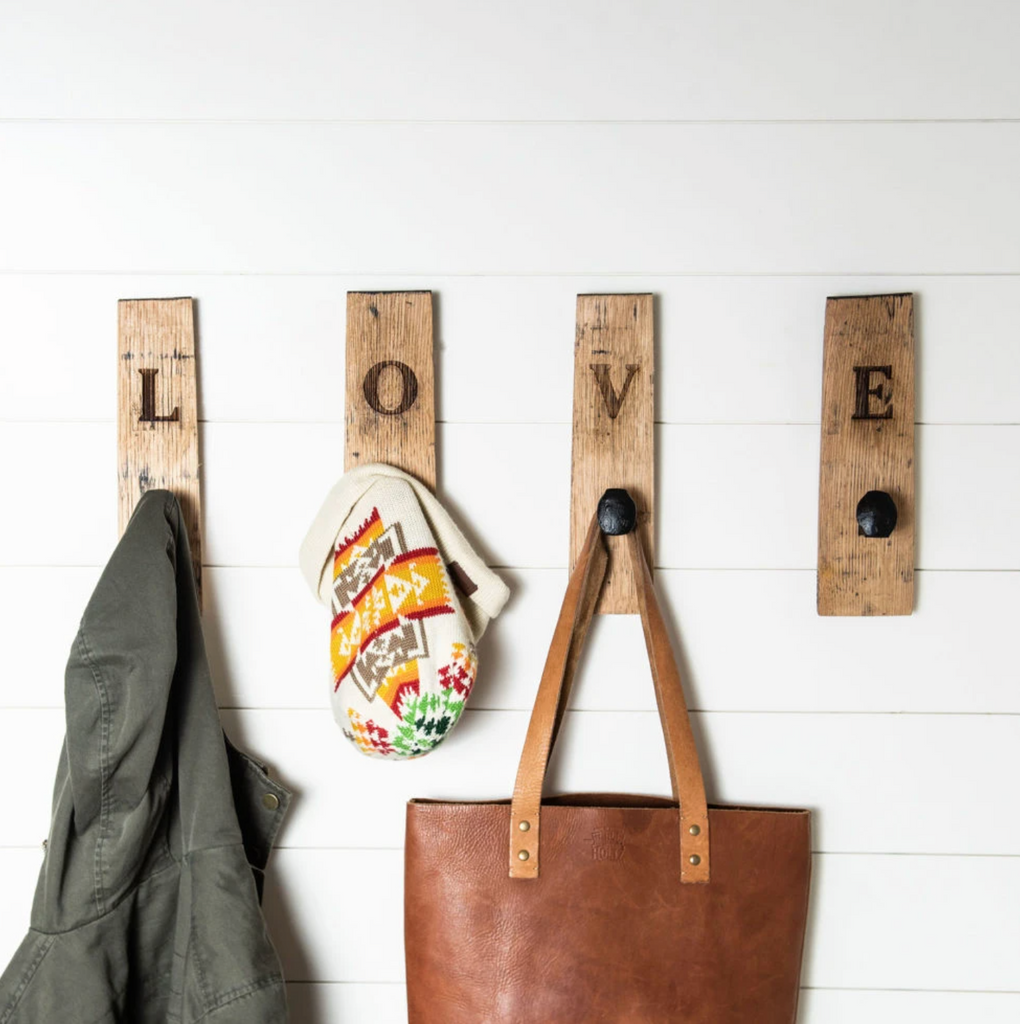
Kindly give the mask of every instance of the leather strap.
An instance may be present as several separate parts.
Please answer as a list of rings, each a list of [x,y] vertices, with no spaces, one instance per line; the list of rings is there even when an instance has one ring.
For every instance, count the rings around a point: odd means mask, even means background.
[[[597,518],[593,518],[574,571],[569,582],[540,683],[517,774],[511,806],[510,878],[533,879],[539,876],[541,819],[541,798],[549,759],[568,701],[575,671],[606,573],[608,556]],[[709,823],[703,779],[680,678],[645,556],[636,532],[629,533],[626,544],[637,586],[639,607],[660,718],[664,734],[674,799],[679,805],[680,882],[685,883],[707,883],[710,877]]]

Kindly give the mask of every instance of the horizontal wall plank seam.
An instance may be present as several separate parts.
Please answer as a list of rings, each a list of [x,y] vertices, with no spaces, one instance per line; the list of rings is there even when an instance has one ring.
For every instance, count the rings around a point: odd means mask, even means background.
[[[531,279],[588,278],[601,280],[615,278],[626,280],[646,278],[693,279],[708,278],[723,279],[856,278],[1007,278],[1020,277],[1020,270],[967,271],[895,270],[878,271],[852,270],[826,271],[795,270],[787,271],[654,270],[523,271],[497,271],[473,272],[444,269],[425,271],[389,270],[346,270],[340,269],[277,271],[258,270],[254,271],[228,270],[208,271],[165,268],[140,270],[132,269],[79,270],[64,268],[52,268],[47,270],[0,267],[0,277],[126,277],[150,278],[159,277],[221,278],[325,278],[354,279],[371,278],[383,284],[387,279],[419,278],[424,279]]]
[[[751,566],[745,567],[723,566],[714,567],[673,565],[668,566],[656,564],[653,568],[656,572],[679,573],[797,573],[816,572],[815,566]],[[0,572],[7,570],[73,570],[102,569],[106,563],[90,562],[68,563],[29,563],[0,561]],[[216,563],[202,562],[203,569],[257,571],[298,570],[295,563],[252,564],[244,563]],[[940,574],[1020,574],[1020,568],[1004,566],[993,568],[933,568],[915,567],[915,573]],[[566,565],[550,565],[498,564],[494,563],[488,567],[496,571],[519,572],[566,572]]]
[[[968,859],[1020,860],[1020,854],[982,853],[952,853],[865,851],[838,851],[819,849],[812,849],[812,856],[817,858],[826,857],[883,858],[889,857],[902,858],[935,858],[951,860]],[[328,853],[358,853],[377,852],[386,853],[403,851],[403,845],[372,845],[368,846],[348,845],[302,845],[282,843],[273,846],[273,852],[288,851]],[[0,844],[0,857],[5,852],[22,852],[39,850],[41,855],[41,848],[39,844]],[[478,800],[465,800],[466,803],[478,802],[483,803],[492,801]],[[767,808],[772,805],[760,805]]]
[[[769,428],[808,427],[820,427],[820,421],[797,420],[674,420],[654,419],[655,426],[708,428],[751,427]],[[345,419],[257,419],[235,418],[200,418],[199,424],[255,426],[343,426]],[[18,426],[22,425],[53,426],[89,425],[110,426],[116,421],[106,417],[84,418],[64,418],[0,417],[0,426]],[[464,420],[463,419],[436,419],[437,425],[503,427],[569,427],[571,422],[563,420]],[[914,420],[915,426],[948,428],[991,427],[1019,427],[1020,421],[966,421]]]
[[[263,118],[257,117],[237,118],[53,117],[1,117],[0,125],[99,125],[152,126],[166,125],[311,126],[371,126],[390,127],[413,126],[634,126],[668,127],[790,125],[842,126],[846,125],[991,125],[1020,123],[1020,117],[978,117],[956,118],[941,117],[895,118],[654,118],[498,118]]]
[[[842,992],[867,993],[903,993],[936,994],[989,995],[1020,995],[1020,990],[975,989],[907,988],[861,988],[846,986],[801,986],[801,991]],[[402,984],[397,982],[387,984]],[[314,981],[309,984],[318,984]]]
[[[747,566],[696,566],[680,564],[663,565],[657,564],[652,567],[654,572],[751,573],[803,573],[816,571],[816,567],[803,565]],[[66,564],[44,563],[0,562],[0,570],[63,569],[73,570],[102,569],[106,563],[83,562]],[[950,573],[1014,574],[1020,572],[1020,566],[1006,565],[992,568],[961,568],[927,567],[915,568],[915,572],[935,574]],[[297,569],[295,563],[285,562],[264,563],[259,565],[228,563],[203,563],[203,569],[210,568],[218,570],[258,570],[275,571]],[[566,566],[559,564],[553,565],[493,564],[488,567],[499,572],[537,572],[541,571],[566,572]]]
[[[874,711],[821,709],[718,709],[690,706],[689,713],[700,715],[851,716],[913,718],[935,717],[986,718],[994,719],[1020,717],[1020,712],[1002,711],[900,711],[880,710]],[[219,711],[265,712],[302,714],[317,713],[324,709],[306,706],[250,705],[219,704]],[[620,708],[569,708],[567,713],[573,715],[648,715],[655,712],[649,708],[624,707]],[[62,704],[31,705],[14,705],[0,704],[0,713],[31,712],[56,712],[64,710]],[[526,714],[532,711],[532,706],[510,707],[470,707],[465,710],[471,714]]]
[[[1020,990],[954,989],[885,988],[865,988],[846,986],[801,986],[800,991],[872,993],[958,994],[967,995],[1020,995]],[[406,983],[397,981],[320,981],[300,979],[286,982],[288,986],[316,986],[359,987],[363,986],[404,988]]]

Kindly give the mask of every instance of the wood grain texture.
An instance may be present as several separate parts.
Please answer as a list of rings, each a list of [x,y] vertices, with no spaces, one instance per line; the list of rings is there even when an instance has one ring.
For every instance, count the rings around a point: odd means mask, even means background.
[[[907,294],[828,299],[826,307],[819,502],[817,607],[820,615],[910,615],[913,607],[915,509],[914,490],[914,357],[913,296]],[[866,537],[860,530],[855,516],[859,500],[869,491],[887,492],[896,504],[897,525],[888,537]]]
[[[1020,313],[1020,277],[643,277],[641,287],[656,296],[656,367],[659,423],[768,424],[819,423],[822,356],[818,317],[828,294],[923,293],[915,327],[924,340],[924,358],[916,364],[917,423],[1020,423],[1020,387],[1003,387],[1003,381],[1020,378],[1020,345],[1014,344]],[[0,383],[0,410],[5,420],[38,420],[42,408],[51,419],[112,419],[116,382],[94,354],[108,344],[109,311],[120,295],[201,295],[202,360],[201,414],[204,422],[240,421],[343,422],[336,382],[343,378],[344,348],[336,338],[348,291],[362,287],[355,276],[85,276],[0,274],[0,299],[7,335],[20,341],[7,347]],[[571,413],[573,350],[563,342],[574,326],[572,295],[626,288],[618,277],[473,277],[429,277],[428,284],[443,299],[435,331],[443,362],[436,375],[436,409],[443,423],[569,423]],[[396,291],[421,286],[408,277],[373,278],[373,286]],[[44,374],[35,373],[35,360],[42,349],[59,355]],[[281,352],[286,351],[286,373],[279,373]],[[960,338],[966,338],[966,359],[960,359]],[[814,496],[808,507],[814,533]]]
[[[122,533],[141,494],[156,487],[174,491],[180,502],[189,537],[198,593],[201,601],[202,565],[201,500],[197,402],[197,381],[193,299],[187,298],[122,300],[118,304],[118,525]]]
[[[1,299],[6,339],[0,385],[0,462],[11,485],[0,523],[1,607],[0,703],[52,710],[0,713],[0,770],[14,776],[0,830],[24,848],[0,852],[0,969],[25,933],[48,820],[52,774],[63,742],[62,673],[79,615],[116,539],[118,515],[112,482],[117,376],[110,372],[111,312],[121,296],[200,296],[204,625],[217,690],[227,730],[302,794],[279,841],[322,851],[279,850],[266,877],[273,940],[288,964],[294,1024],[407,1024],[400,956],[402,803],[405,796],[506,795],[567,573],[573,300],[578,293],[651,292],[656,296],[657,577],[683,649],[689,693],[696,715],[716,797],[777,803],[796,798],[819,810],[817,839],[845,856],[820,856],[799,1024],[1017,1024],[1020,824],[1014,814],[1020,704],[1014,621],[1020,600],[1020,387],[1020,252],[1020,65],[1015,54],[1020,5],[1000,0],[916,4],[678,3],[586,4],[465,5],[456,0],[246,6],[182,0],[173,7],[36,0],[0,32]],[[343,457],[344,310],[348,290],[436,292],[437,438],[444,486],[488,561],[504,570],[515,596],[482,641],[479,685],[449,747],[395,775],[352,753],[323,708],[322,619],[294,565],[295,549]],[[916,440],[917,569],[916,603],[911,617],[816,615],[822,309],[827,295],[917,295]],[[665,766],[637,616],[607,614],[596,621],[574,705],[561,750],[560,788],[665,789]],[[980,529],[959,529],[960,493],[983,509]],[[66,501],[16,499],[54,493],[55,466]],[[543,530],[521,530],[521,517],[541,515]],[[270,481],[252,508],[252,481]],[[181,52],[198,56],[182,77]]]
[[[656,483],[657,518],[669,527],[656,537],[656,568],[703,569],[817,569],[819,426],[795,424],[783,426],[661,425],[656,429],[660,463],[669,469]],[[342,444],[342,428],[335,424],[219,423],[202,425],[204,544],[207,565],[292,567],[297,539],[307,530],[309,509],[317,508]],[[458,521],[479,525],[480,545],[490,565],[511,568],[565,568],[569,553],[570,427],[565,424],[439,424],[437,436],[444,452],[444,491],[456,496]],[[917,538],[917,568],[931,570],[1020,570],[1020,473],[1020,426],[920,426],[916,435],[926,471],[918,480],[918,505],[924,510],[925,528]],[[116,539],[116,492],[102,487],[116,442],[115,423],[0,423],[0,458],[10,479],[32,480],[43,491],[48,485],[45,466],[61,464],[64,485],[83,497],[79,515],[69,518],[61,503],[8,503],[0,536],[0,565],[103,565]],[[983,511],[982,530],[959,529],[958,494],[967,492]],[[260,496],[259,515],[252,515],[251,480],[271,478],[274,486]],[[542,530],[521,530],[537,512],[543,516]],[[712,504],[700,500],[706,489],[716,497]],[[814,598],[809,594],[806,608],[815,615]]]
[[[432,295],[427,291],[410,292],[348,292],[347,301],[345,470],[376,462],[391,464],[417,477],[434,491],[436,484]]]
[[[590,520],[605,489],[626,487],[637,505],[639,530],[649,565],[654,565],[654,341],[653,298],[652,294],[616,294],[612,295],[578,295],[575,338],[570,531],[570,568],[576,563]],[[638,613],[636,586],[621,538],[608,538],[610,564],[597,613]]]

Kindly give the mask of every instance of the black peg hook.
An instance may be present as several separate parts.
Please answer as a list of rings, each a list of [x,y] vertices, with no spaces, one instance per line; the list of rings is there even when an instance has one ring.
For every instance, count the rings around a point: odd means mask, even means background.
[[[856,515],[860,535],[876,538],[888,538],[895,528],[897,521],[897,507],[891,496],[883,491],[872,490],[866,493],[857,504]]]
[[[614,536],[627,534],[635,528],[637,520],[637,511],[635,503],[626,489],[614,488],[605,491],[598,504],[597,511],[598,522],[603,533]]]

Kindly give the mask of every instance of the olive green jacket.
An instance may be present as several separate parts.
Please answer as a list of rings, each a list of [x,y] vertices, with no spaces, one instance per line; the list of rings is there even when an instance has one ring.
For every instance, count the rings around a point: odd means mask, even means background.
[[[260,909],[261,875],[291,796],[261,766],[229,745],[221,729],[207,663],[188,541],[177,500],[166,490],[145,493],[87,605],[65,675],[66,736],[57,771],[51,829],[33,906],[30,929],[0,981],[0,1024],[275,1024],[286,1020],[284,982]]]

